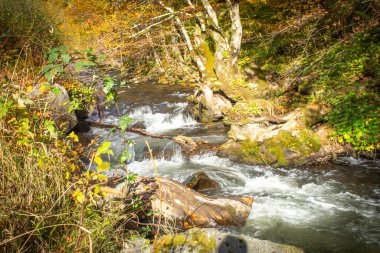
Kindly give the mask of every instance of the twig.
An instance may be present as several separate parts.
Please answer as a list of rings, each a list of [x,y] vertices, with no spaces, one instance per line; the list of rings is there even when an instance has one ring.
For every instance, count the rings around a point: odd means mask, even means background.
[[[145,136],[148,136],[153,138],[166,139],[173,140],[173,138],[172,136],[162,135],[151,133],[144,130],[140,128],[134,128],[128,127],[125,130],[126,132],[130,132],[138,134]],[[88,123],[92,126],[103,128],[113,128],[120,129],[120,127],[118,125],[102,123],[100,122],[90,122]]]
[[[146,144],[148,148],[150,155],[152,163],[156,176],[158,184],[159,189],[160,205],[160,214],[158,218],[158,223],[157,228],[154,239],[152,250],[152,252],[154,252],[156,245],[157,240],[160,229],[161,224],[162,212],[162,194],[161,183],[157,168],[155,163],[152,151],[148,142],[147,140],[146,143]]]

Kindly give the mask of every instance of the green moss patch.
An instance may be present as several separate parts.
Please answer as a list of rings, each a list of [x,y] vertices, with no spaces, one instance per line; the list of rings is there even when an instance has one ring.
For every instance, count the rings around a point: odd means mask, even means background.
[[[293,136],[291,132],[287,131],[280,131],[280,133],[263,143],[248,141],[250,140],[243,141],[241,145],[241,149],[244,160],[251,163],[264,164],[271,164],[275,163],[282,166],[288,165],[289,159],[293,155],[298,156],[303,155],[305,156],[319,151],[322,147],[318,138],[312,130],[304,129],[297,133],[299,134]]]

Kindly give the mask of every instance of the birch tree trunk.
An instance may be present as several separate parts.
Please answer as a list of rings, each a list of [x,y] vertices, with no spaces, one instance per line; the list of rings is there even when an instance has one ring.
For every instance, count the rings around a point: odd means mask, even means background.
[[[201,5],[197,6],[190,0],[186,0],[187,5],[192,11],[191,15],[196,21],[196,25],[192,30],[191,37],[184,23],[181,19],[183,13],[175,11],[173,7],[170,6],[163,1],[159,0],[158,3],[173,16],[173,20],[178,32],[186,46],[190,56],[198,71],[200,77],[199,92],[197,92],[197,103],[201,103],[199,111],[205,108],[208,110],[208,120],[218,120],[223,117],[223,113],[224,107],[231,106],[230,100],[234,100],[223,93],[223,87],[233,82],[237,79],[239,74],[238,65],[238,59],[241,45],[242,33],[242,28],[239,11],[239,0],[226,0],[226,6],[228,10],[231,24],[230,28],[225,31],[220,26],[217,13],[208,0],[200,0]],[[220,93],[218,99],[214,93],[214,89],[222,91],[220,92],[226,98],[221,98]],[[212,39],[214,47],[212,51],[208,44],[207,39]]]

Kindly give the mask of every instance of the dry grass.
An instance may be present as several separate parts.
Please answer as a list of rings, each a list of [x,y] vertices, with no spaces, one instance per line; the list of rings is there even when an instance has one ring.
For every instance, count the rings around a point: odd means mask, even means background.
[[[13,126],[5,121],[10,119],[7,117],[0,121],[0,176],[1,180],[0,187],[0,249],[7,252],[20,252],[43,247],[42,238],[46,238],[47,230],[42,227],[51,226],[58,224],[65,223],[70,215],[70,202],[67,198],[67,193],[69,186],[67,180],[65,180],[65,173],[68,169],[69,165],[65,159],[64,154],[57,151],[53,147],[41,142],[31,142],[28,144],[18,144],[17,142],[24,137],[17,133]],[[38,130],[34,132],[35,136],[42,135]],[[51,231],[50,238],[54,238],[54,232]],[[23,234],[25,236],[16,237]],[[62,229],[56,229],[57,232]]]

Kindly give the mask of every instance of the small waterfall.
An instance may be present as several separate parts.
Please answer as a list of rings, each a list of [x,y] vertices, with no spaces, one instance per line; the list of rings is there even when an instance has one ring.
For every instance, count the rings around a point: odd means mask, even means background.
[[[134,109],[129,115],[135,123],[142,121],[146,127],[146,130],[153,133],[157,133],[168,132],[166,131],[182,128],[188,128],[197,125],[197,122],[189,116],[185,116],[184,112],[187,106],[187,103],[172,103],[174,104],[166,103],[162,103],[160,106],[161,111],[157,110],[153,110],[151,106],[145,106]],[[163,110],[169,112],[160,112]]]

